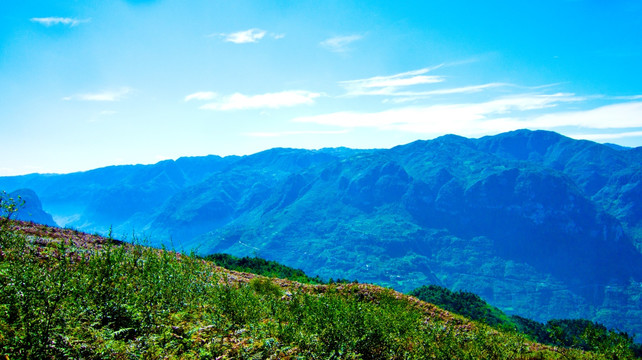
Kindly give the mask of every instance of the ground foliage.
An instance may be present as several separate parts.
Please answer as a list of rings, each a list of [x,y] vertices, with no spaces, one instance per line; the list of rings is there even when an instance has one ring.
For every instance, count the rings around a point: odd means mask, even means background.
[[[281,264],[275,261],[271,261],[256,257],[244,257],[240,258],[229,254],[219,253],[205,256],[203,258],[217,265],[230,270],[253,273],[259,275],[291,280],[303,283],[318,284],[325,283],[320,277],[309,277],[306,273],[299,269],[295,269]]]
[[[70,230],[52,228],[3,219],[0,234],[0,353],[8,358],[82,358],[103,359],[156,358],[223,358],[246,359],[270,358],[377,359],[482,359],[526,359],[625,358],[630,355],[623,348],[617,357],[540,345],[514,333],[506,333],[446,312],[432,305],[388,289],[362,284],[304,285],[296,282],[225,270],[206,260],[169,251],[127,244]]]
[[[416,297],[421,300],[434,304],[444,309],[461,315],[473,320],[482,322],[491,326],[507,330],[514,329],[516,324],[511,318],[499,309],[490,305],[479,296],[473,293],[465,291],[453,291],[437,285],[428,285],[413,290],[409,294]]]
[[[634,343],[632,338],[627,333],[608,329],[604,325],[584,319],[554,319],[543,323],[515,315],[509,316],[499,309],[490,305],[476,294],[463,291],[454,291],[435,285],[419,287],[409,293],[421,300],[434,304],[444,309],[461,315],[472,320],[478,321],[504,331],[513,331],[518,332],[537,342],[554,346],[560,346],[604,353],[613,355],[627,353],[631,356],[642,356],[642,346]]]
[[[317,275],[313,277],[308,276],[303,270],[290,267],[282,264],[276,261],[268,260],[255,256],[237,257],[229,254],[221,253],[208,255],[203,257],[203,259],[210,261],[217,265],[227,269],[242,272],[246,272],[273,278],[286,279],[308,284],[323,284],[346,283],[357,283],[357,280],[350,281],[346,279],[332,279],[324,280]]]

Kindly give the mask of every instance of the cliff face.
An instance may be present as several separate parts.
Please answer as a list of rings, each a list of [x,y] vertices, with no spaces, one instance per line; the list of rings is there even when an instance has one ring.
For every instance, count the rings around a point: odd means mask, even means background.
[[[11,216],[14,219],[26,221],[52,226],[58,226],[51,215],[43,210],[41,202],[36,193],[30,189],[20,189],[7,194],[7,198],[13,199],[18,206],[17,212]]]

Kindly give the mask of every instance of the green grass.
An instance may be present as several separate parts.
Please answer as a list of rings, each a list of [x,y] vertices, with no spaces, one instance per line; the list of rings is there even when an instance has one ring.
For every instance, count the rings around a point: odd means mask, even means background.
[[[0,353],[10,359],[65,358],[114,359],[196,358],[261,359],[271,358],[316,359],[610,359],[631,357],[625,348],[614,357],[562,348],[553,348],[530,342],[523,335],[502,332],[480,323],[473,322],[392,290],[364,284],[307,285],[291,281],[227,271],[204,259],[136,245],[127,245],[69,230],[56,229],[2,220],[0,235]]]

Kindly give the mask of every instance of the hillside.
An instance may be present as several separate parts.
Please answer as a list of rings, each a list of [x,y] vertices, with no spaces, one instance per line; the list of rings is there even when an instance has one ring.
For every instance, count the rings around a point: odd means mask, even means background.
[[[597,350],[616,343],[631,343],[630,348],[637,357],[642,356],[642,345],[633,343],[628,334],[613,330],[607,329],[604,325],[583,319],[552,319],[543,324],[517,315],[508,316],[499,309],[490,305],[477,295],[469,292],[461,291],[456,292],[436,285],[430,285],[418,288],[408,293],[420,300],[436,305],[441,308],[454,313],[459,314],[469,319],[481,322],[501,330],[522,333],[530,339],[543,344],[554,346],[569,347],[586,350]]]
[[[96,359],[141,357],[188,358],[326,358],[403,359],[407,358],[466,359],[582,359],[633,358],[626,342],[605,348],[599,354],[537,344],[513,333],[504,333],[447,312],[429,304],[391,290],[364,284],[334,285],[310,285],[226,270],[196,257],[124,243],[110,239],[78,232],[0,218],[0,326],[0,353],[8,358],[64,358],[75,357]]]
[[[274,149],[248,156],[188,158],[146,166],[114,167],[67,175],[32,175],[0,179],[0,189],[31,188],[40,196],[44,207],[62,225],[105,234],[112,225],[115,234],[146,233],[157,246],[162,242],[204,255],[222,252],[240,256],[258,255],[320,276],[372,282],[405,292],[429,283],[476,293],[509,314],[519,314],[542,322],[555,318],[587,318],[630,333],[642,334],[642,259],[641,246],[642,152],[638,149],[620,149],[591,142],[573,140],[551,132],[522,130],[479,139],[448,136],[380,150],[325,149],[321,150]]]

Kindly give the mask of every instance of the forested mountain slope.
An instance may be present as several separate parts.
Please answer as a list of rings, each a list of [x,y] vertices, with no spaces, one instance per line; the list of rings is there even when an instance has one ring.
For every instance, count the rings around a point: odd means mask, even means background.
[[[257,255],[325,277],[344,278],[377,283],[405,291],[430,283],[477,293],[502,310],[543,321],[552,318],[588,318],[615,328],[642,334],[642,260],[641,247],[642,151],[573,140],[551,132],[522,130],[474,140],[450,135],[427,141],[418,141],[390,149],[370,150],[332,149],[316,150],[274,149],[248,156],[188,158],[145,166],[114,167],[67,175],[32,175],[0,179],[0,189],[33,188],[40,196],[44,207],[61,224],[85,230],[106,232],[112,224],[117,233],[145,232],[155,243],[166,242],[179,249],[194,249],[203,254],[225,252],[237,255]]]

